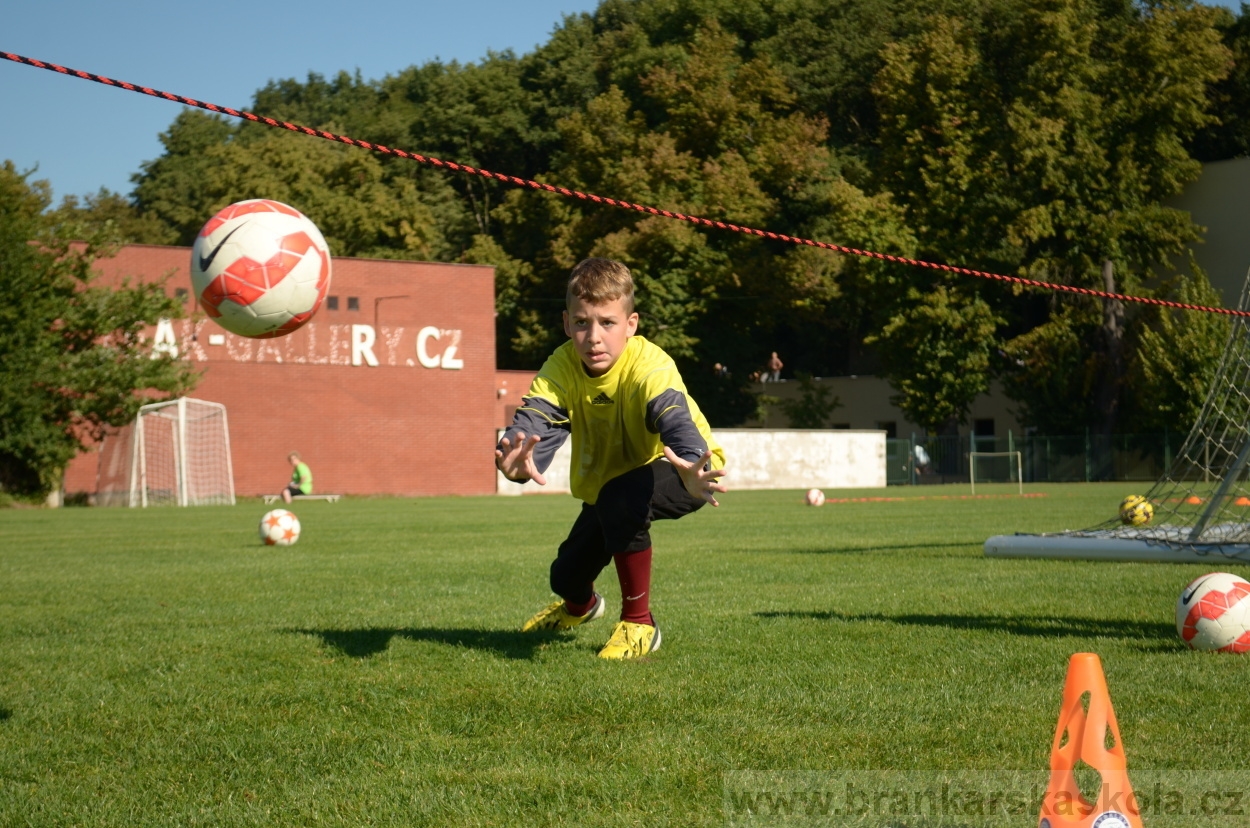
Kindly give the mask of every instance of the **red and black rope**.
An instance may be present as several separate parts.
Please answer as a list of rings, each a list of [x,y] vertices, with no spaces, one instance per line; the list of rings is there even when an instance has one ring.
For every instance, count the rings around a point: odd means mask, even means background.
[[[1250,311],[1246,311],[1176,302],[1156,298],[1121,294],[1007,275],[892,255],[777,233],[592,194],[431,157],[320,130],[129,83],[7,52],[0,52],[0,56],[8,60],[218,113],[369,150],[467,174],[485,177],[506,183],[637,212],[686,222],[699,226],[741,233],[781,242],[818,248],[841,253],[1041,289],[1170,308],[1220,314],[1238,317],[1250,317]]]

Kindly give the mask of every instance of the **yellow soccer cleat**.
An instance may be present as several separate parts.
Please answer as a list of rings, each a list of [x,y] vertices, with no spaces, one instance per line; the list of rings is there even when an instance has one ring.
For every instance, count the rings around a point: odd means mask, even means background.
[[[522,626],[521,631],[526,632],[544,630],[565,630],[602,617],[605,611],[605,601],[599,594],[594,593],[594,602],[585,615],[577,616],[568,612],[563,599],[554,602],[533,616]]]
[[[661,635],[657,626],[622,621],[617,624],[609,641],[598,654],[600,658],[611,659],[626,659],[644,656],[659,649],[661,642]]]

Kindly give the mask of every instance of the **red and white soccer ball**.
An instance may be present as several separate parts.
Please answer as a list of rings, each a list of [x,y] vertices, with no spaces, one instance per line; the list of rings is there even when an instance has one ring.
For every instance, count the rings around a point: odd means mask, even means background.
[[[1242,653],[1250,651],[1250,581],[1229,573],[1209,573],[1194,580],[1182,591],[1176,606],[1177,631],[1189,647],[1197,650]]]
[[[826,500],[824,492],[817,488],[812,488],[807,491],[805,500],[808,506],[820,506],[824,504]]]
[[[298,518],[291,512],[285,509],[274,509],[264,515],[261,520],[259,530],[261,540],[267,545],[289,546],[294,544],[299,538],[301,527]]]
[[[331,256],[327,245],[317,226],[295,208],[274,200],[254,199],[230,204],[211,218],[201,230],[193,246],[191,258],[191,279],[194,292],[205,312],[227,331],[253,338],[279,337],[298,329],[312,317],[326,296],[331,280]]]

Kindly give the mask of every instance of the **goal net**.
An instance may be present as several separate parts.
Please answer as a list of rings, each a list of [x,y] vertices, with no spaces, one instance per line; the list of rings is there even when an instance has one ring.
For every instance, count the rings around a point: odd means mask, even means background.
[[[140,409],[133,424],[108,435],[101,447],[96,498],[97,505],[140,507],[167,505],[233,505],[235,501],[227,419],[224,405],[190,398],[145,405]]]
[[[1246,317],[1233,317],[1232,329],[1204,405],[1188,437],[1162,477],[1144,494],[1153,507],[1153,518],[1143,526],[1124,526],[1117,516],[1089,529],[1046,535],[995,536],[986,541],[985,553],[992,556],[1138,560],[1190,561],[1204,559],[1250,561],[1250,480],[1247,475],[1250,458],[1250,326]],[[1242,311],[1250,309],[1250,273],[1237,306]]]
[[[983,483],[998,482],[1017,483],[1019,494],[1023,494],[1021,452],[1012,451],[1010,452],[970,452],[968,456],[971,493],[975,494],[976,485],[978,481]]]

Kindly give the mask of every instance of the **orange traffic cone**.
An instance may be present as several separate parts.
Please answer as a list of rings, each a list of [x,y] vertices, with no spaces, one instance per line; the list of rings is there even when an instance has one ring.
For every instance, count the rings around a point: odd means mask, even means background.
[[[1126,770],[1126,759],[1099,656],[1091,653],[1078,653],[1071,656],[1064,688],[1062,706],[1052,747],[1050,781],[1042,805],[1038,828],[1142,828],[1139,805],[1133,793]],[[1074,771],[1081,761],[1100,775],[1100,787],[1094,803],[1082,796]]]

